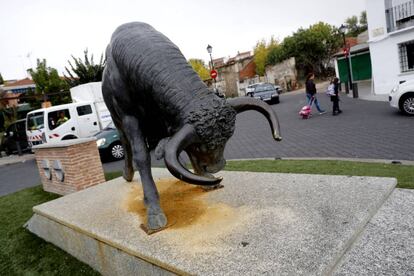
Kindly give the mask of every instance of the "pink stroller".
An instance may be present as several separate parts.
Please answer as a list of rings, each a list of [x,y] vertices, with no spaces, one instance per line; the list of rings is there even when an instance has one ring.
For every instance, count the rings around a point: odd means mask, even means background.
[[[310,101],[307,105],[303,106],[299,113],[300,116],[302,116],[302,119],[306,119],[310,118],[312,114],[311,113],[311,109],[314,101],[314,97],[312,97]]]

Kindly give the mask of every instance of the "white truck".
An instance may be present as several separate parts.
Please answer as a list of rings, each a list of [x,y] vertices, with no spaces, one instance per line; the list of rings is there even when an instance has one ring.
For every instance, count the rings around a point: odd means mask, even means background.
[[[91,137],[101,130],[109,125],[112,121],[111,116],[104,102],[101,89],[101,82],[92,82],[71,88],[70,91],[73,103],[49,107],[32,111],[27,114],[26,121],[26,133],[30,147],[36,145],[57,141],[71,139]]]

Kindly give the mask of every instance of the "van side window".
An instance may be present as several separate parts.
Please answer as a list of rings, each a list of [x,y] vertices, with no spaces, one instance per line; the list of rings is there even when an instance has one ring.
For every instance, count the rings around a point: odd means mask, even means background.
[[[78,115],[80,116],[89,115],[87,114],[92,114],[92,109],[90,105],[85,105],[83,106],[79,106],[76,108],[77,110]]]
[[[49,129],[52,130],[66,123],[70,118],[70,114],[68,109],[61,109],[63,110],[59,110],[48,113],[48,121]]]
[[[44,128],[44,113],[42,112],[35,112],[37,113],[32,113],[27,115],[27,130],[35,130]]]

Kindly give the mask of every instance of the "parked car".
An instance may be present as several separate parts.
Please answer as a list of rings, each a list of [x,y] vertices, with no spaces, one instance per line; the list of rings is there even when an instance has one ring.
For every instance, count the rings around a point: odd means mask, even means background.
[[[403,82],[398,85],[393,89],[392,90],[389,95],[389,100],[391,107],[397,108],[398,109],[403,113],[407,115],[414,116],[414,80],[410,80],[410,81]]]
[[[24,151],[29,149],[29,147],[26,134],[26,119],[22,119],[17,121],[16,121],[9,125],[6,130],[4,134],[4,138],[1,147],[1,149],[5,151],[7,155],[11,154],[15,152],[18,152],[18,146],[19,144],[21,150]]]
[[[270,104],[271,103],[279,103],[279,95],[281,91],[280,87],[269,83],[261,83],[254,86],[254,90],[253,91],[248,93],[248,96],[254,97],[254,98],[262,100]]]
[[[120,139],[119,133],[112,121],[108,126],[99,132],[95,135],[98,148],[102,160],[109,160],[107,159],[116,160],[120,160],[124,158],[124,150]]]
[[[262,83],[255,83],[257,84],[252,84],[248,86],[247,85],[246,92],[246,96],[252,96],[252,94],[254,91],[255,87],[261,84],[264,84]]]

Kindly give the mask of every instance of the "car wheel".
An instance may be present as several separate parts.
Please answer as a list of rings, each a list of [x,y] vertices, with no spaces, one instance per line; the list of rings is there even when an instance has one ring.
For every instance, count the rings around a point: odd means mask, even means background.
[[[410,94],[402,97],[402,98],[400,101],[400,109],[403,113],[407,115],[414,116],[414,94]]]
[[[113,144],[109,147],[111,157],[116,160],[120,160],[124,158],[124,150],[122,144],[118,142],[117,142]]]
[[[279,97],[273,99],[273,103],[277,104],[280,103]]]

